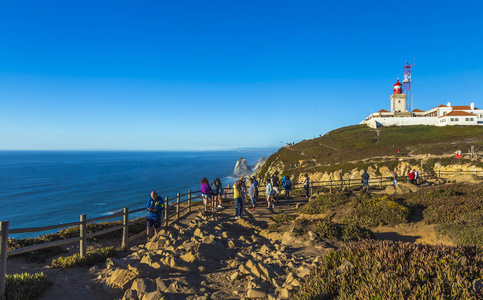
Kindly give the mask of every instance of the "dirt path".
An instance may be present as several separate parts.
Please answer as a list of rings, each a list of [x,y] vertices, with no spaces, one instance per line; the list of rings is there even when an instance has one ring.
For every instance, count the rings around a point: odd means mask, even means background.
[[[87,267],[62,270],[48,266],[52,259],[47,260],[46,264],[39,264],[25,261],[22,257],[8,258],[7,274],[27,272],[31,273],[44,272],[53,284],[46,292],[41,299],[45,300],[56,299],[67,299],[71,300],[82,299],[98,300],[109,299],[113,297],[105,287]],[[234,220],[234,209],[231,201],[226,202],[224,208],[212,213],[217,215],[218,220],[225,224],[238,235],[251,236],[256,235],[259,229],[266,229],[272,222],[270,218],[275,214],[284,212],[289,214],[296,213],[296,206],[306,202],[305,198],[295,198],[288,202],[282,200],[277,203],[275,209],[267,209],[265,200],[260,199],[256,211],[251,211],[248,202],[245,207],[245,217],[242,222]],[[438,237],[433,225],[424,224],[421,210],[417,210],[409,223],[392,227],[382,226],[371,228],[378,239],[420,243],[454,245],[451,241]],[[219,266],[206,266],[205,271],[180,279],[176,279],[179,284],[191,285],[211,292],[222,291],[226,296],[218,299],[239,299],[237,295],[228,296],[229,290],[224,289],[227,274],[234,271],[226,262],[221,261]],[[322,250],[314,247],[308,243],[290,247],[285,251],[294,257],[300,257],[302,263],[304,258],[312,258],[320,254]],[[185,217],[179,222],[179,226],[185,226],[198,216],[202,206],[194,207],[195,212]],[[69,249],[72,254],[78,248],[74,245]],[[228,286],[228,289],[241,288]]]
[[[377,239],[418,243],[434,245],[440,244],[454,246],[454,242],[445,237],[442,237],[438,235],[435,229],[435,225],[429,225],[424,223],[422,209],[416,209],[409,222],[404,224],[399,224],[393,227],[387,226],[380,226],[372,228],[371,229],[374,233]]]

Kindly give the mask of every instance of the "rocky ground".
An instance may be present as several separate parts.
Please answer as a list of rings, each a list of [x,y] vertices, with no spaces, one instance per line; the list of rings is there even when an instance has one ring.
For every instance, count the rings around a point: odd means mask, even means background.
[[[42,299],[155,299],[238,299],[242,298],[289,299],[302,283],[310,271],[323,256],[338,246],[330,241],[318,239],[314,234],[296,237],[289,231],[282,233],[268,231],[271,216],[276,213],[295,213],[297,207],[305,202],[305,198],[295,198],[288,202],[279,202],[273,210],[265,208],[265,201],[260,201],[260,207],[254,212],[246,209],[244,218],[236,221],[233,216],[234,210],[230,201],[223,209],[207,212],[201,211],[201,206],[195,208],[195,212],[186,216],[166,229],[161,230],[148,244],[141,240],[128,251],[124,252],[117,258],[110,258],[106,263],[87,268],[77,268],[61,270],[45,265],[25,262],[22,258],[9,258],[8,274],[27,272],[44,272],[54,284],[47,290]],[[392,227],[382,226],[371,228],[379,239],[397,240],[433,244],[451,244],[451,242],[439,239],[431,225],[425,225],[421,217],[416,213],[410,223]],[[71,247],[70,252],[76,251],[76,247]]]

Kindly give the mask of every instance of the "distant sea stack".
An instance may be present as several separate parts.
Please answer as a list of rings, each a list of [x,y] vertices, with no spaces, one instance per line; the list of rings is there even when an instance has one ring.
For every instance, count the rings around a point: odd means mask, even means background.
[[[254,166],[250,167],[247,162],[246,159],[242,157],[242,158],[238,159],[236,163],[236,165],[234,169],[233,177],[246,176],[250,176],[255,172],[265,163],[268,158],[269,157],[261,157]]]
[[[241,157],[241,158],[237,160],[234,171],[233,176],[234,177],[251,175],[252,173],[252,171],[244,157]]]

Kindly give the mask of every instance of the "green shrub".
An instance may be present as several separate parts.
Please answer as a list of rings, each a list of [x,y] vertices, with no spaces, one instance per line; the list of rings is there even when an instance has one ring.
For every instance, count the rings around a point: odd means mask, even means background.
[[[45,290],[52,284],[43,273],[27,274],[29,273],[23,273],[21,274],[6,275],[5,282],[5,292],[6,300],[18,300],[35,299],[39,299]]]
[[[93,250],[87,251],[86,256],[82,258],[79,253],[70,256],[64,257],[60,257],[52,261],[52,266],[63,269],[69,268],[77,266],[90,266],[99,263],[105,262],[106,259],[117,255],[117,251],[112,247],[108,247],[104,248],[98,248]]]
[[[308,203],[300,207],[298,211],[305,214],[321,214],[332,208],[338,207],[346,204],[350,202],[352,198],[352,196],[339,193],[333,194],[325,194],[317,196],[315,199],[311,199]]]
[[[294,221],[293,228],[293,232],[295,236],[299,236],[305,234],[308,230],[308,228],[311,223],[308,219],[304,218],[299,218]]]
[[[333,240],[338,240],[341,235],[341,229],[339,225],[330,221],[328,218],[326,218],[319,221],[315,224],[314,231],[320,238],[325,238]]]
[[[285,213],[282,213],[274,215],[271,218],[271,220],[275,221],[277,223],[284,223],[292,221],[296,218],[296,215],[290,215]]]
[[[352,241],[359,241],[365,239],[375,239],[374,234],[369,229],[362,228],[355,224],[339,224],[332,222],[328,217],[317,222],[314,227],[314,232],[321,238],[326,238],[331,240]]]
[[[360,242],[349,242],[327,256],[313,272],[295,296],[296,299],[439,299],[481,299],[483,295],[483,289],[478,291],[474,288],[473,281],[483,279],[483,249],[476,247],[448,247],[386,241],[364,240]]]
[[[270,233],[271,232],[277,232],[278,230],[278,225],[276,224],[270,224],[268,229]]]
[[[364,228],[361,227],[355,224],[343,224],[341,227],[341,235],[340,239],[345,242],[350,241],[360,241],[364,239],[375,239],[375,235],[374,234],[371,230]]]
[[[410,209],[396,200],[387,196],[381,198],[368,196],[355,204],[354,214],[348,216],[344,219],[344,223],[352,224],[353,223],[360,226],[394,225],[407,222],[411,213]]]

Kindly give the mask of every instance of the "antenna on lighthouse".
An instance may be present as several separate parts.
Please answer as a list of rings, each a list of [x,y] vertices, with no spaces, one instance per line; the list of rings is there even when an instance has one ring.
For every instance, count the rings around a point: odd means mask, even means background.
[[[404,67],[404,71],[403,90],[404,92],[407,96],[406,101],[407,111],[411,112],[413,111],[413,107],[411,91],[411,67],[415,66],[414,65],[410,65],[407,61]]]

